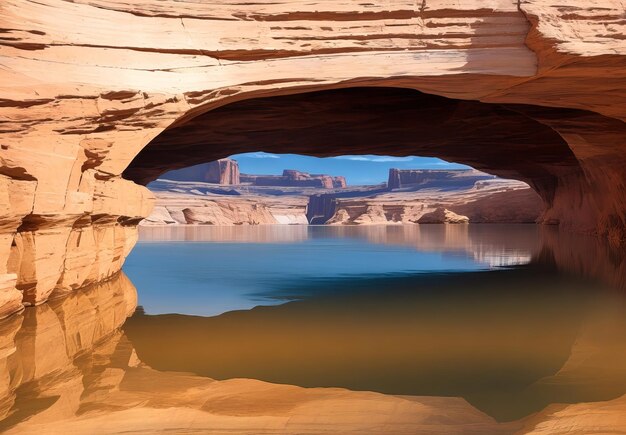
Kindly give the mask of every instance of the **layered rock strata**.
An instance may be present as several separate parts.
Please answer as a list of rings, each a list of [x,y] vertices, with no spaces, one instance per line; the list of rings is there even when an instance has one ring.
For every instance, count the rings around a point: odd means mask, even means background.
[[[242,225],[274,225],[278,224],[297,225],[308,225],[306,214],[307,204],[307,196],[286,193],[276,196],[246,192],[243,196],[239,190],[248,190],[247,188],[219,191],[204,183],[184,182],[177,182],[166,180],[160,180],[150,185],[155,190],[156,204],[151,214],[140,223],[144,225],[215,225],[219,226]]]
[[[96,347],[105,343],[104,348],[114,349],[121,335],[119,330],[124,322],[135,310],[137,299],[136,289],[124,274],[116,274],[110,279],[57,299],[48,304],[27,310],[24,314],[0,321],[0,389],[3,398],[0,402],[0,429],[4,432],[12,426],[29,417],[29,409],[41,414],[31,422],[37,424],[38,418],[63,418],[79,412],[81,401],[98,396],[97,382],[89,388],[85,383],[84,370],[90,364],[80,356],[91,355],[98,359],[92,352]],[[35,392],[41,388],[47,390],[36,400],[38,394],[25,396],[34,401],[24,406],[23,391]],[[50,427],[39,430],[51,434]],[[104,376],[114,374],[115,369]]]
[[[1,314],[17,311],[22,303],[41,303],[56,290],[65,291],[102,278],[118,268],[132,243],[135,223],[149,214],[152,201],[147,190],[127,180],[146,183],[164,172],[246,151],[293,152],[325,156],[351,153],[436,156],[472,165],[487,172],[528,182],[543,198],[542,222],[557,223],[564,229],[600,235],[618,241],[626,239],[626,153],[623,146],[626,129],[626,88],[623,2],[613,0],[565,5],[548,0],[446,2],[441,0],[355,3],[348,2],[208,3],[146,0],[140,3],[103,0],[78,0],[71,2],[5,0],[0,6],[0,199],[0,266]]]
[[[410,191],[390,191],[379,186],[363,186],[350,189],[337,189],[331,193],[317,194],[318,189],[291,190],[260,189],[252,190],[245,187],[219,189],[203,183],[160,180],[150,185],[156,196],[156,207],[141,225],[219,225],[329,224],[338,225],[398,224],[433,223],[446,223],[456,219],[434,219],[445,215],[438,211],[444,207],[451,216],[458,212],[464,222],[485,223],[533,223],[539,218],[541,211],[541,198],[525,184],[512,180],[492,179],[471,184],[476,176],[475,171],[468,173],[467,181],[458,171],[449,171],[455,176],[448,179],[440,180],[429,188]],[[468,183],[470,187],[458,188]],[[438,177],[445,171],[437,171]]]
[[[423,214],[417,221],[417,223],[422,224],[437,224],[441,223],[450,224],[464,224],[469,223],[469,218],[466,216],[462,216],[442,207],[440,207],[435,210],[431,212]]]
[[[410,188],[419,188],[423,189],[431,187],[438,187],[442,185],[458,189],[472,187],[477,181],[495,179],[495,176],[483,173],[479,171],[471,170],[404,170],[393,168],[389,170],[387,186],[389,189]]]
[[[238,164],[235,160],[229,159],[221,159],[203,164],[168,172],[166,178],[170,180],[185,181],[198,181],[223,185],[236,185],[240,184],[240,173]]]
[[[231,159],[221,159],[211,162],[171,171],[163,175],[164,179],[176,181],[187,181],[204,182],[222,185],[233,185],[246,184],[256,186],[299,187],[309,187],[329,189],[346,187],[345,176],[333,176],[322,174],[310,174],[306,172],[288,169],[283,170],[282,175],[262,175],[240,174],[238,162]]]
[[[449,191],[438,189],[426,189],[413,192],[393,192],[362,198],[333,198],[329,194],[321,204],[327,208],[323,213],[333,213],[324,223],[332,225],[412,224],[433,223],[534,223],[540,218],[542,202],[539,196],[524,183],[502,180],[477,182],[473,188]]]
[[[285,169],[282,175],[278,176],[266,175],[254,175],[244,174],[241,178],[241,183],[257,186],[297,187],[310,187],[327,189],[340,188],[346,188],[346,182],[345,177],[341,176],[333,176],[321,174],[308,174],[310,173],[295,170]]]

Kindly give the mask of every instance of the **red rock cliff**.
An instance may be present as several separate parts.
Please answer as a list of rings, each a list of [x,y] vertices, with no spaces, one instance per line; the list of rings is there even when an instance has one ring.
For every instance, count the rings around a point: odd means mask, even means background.
[[[421,188],[450,186],[451,187],[470,187],[477,181],[496,178],[491,175],[472,170],[404,170],[392,168],[389,172],[387,187],[390,189],[394,189],[406,187],[412,187]]]
[[[241,179],[242,183],[247,183],[257,186],[303,187],[308,187],[328,189],[346,187],[346,181],[344,177],[334,177],[322,174],[311,174],[304,172],[295,170],[285,169],[281,176],[271,175],[258,175],[242,174]]]
[[[171,171],[163,175],[164,178],[176,181],[196,181],[205,182],[223,185],[235,185],[240,184],[240,176],[238,163],[234,160],[230,159],[220,159],[214,161],[177,170]]]

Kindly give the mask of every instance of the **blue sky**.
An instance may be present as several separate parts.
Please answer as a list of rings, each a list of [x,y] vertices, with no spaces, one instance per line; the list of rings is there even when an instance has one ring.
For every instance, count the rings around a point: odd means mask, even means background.
[[[306,172],[327,174],[336,176],[341,175],[345,176],[349,185],[370,184],[377,184],[387,180],[389,168],[412,169],[456,169],[467,168],[467,166],[448,162],[435,158],[410,156],[404,157],[397,157],[370,155],[355,155],[321,158],[291,154],[272,154],[260,152],[232,155],[231,158],[237,160],[242,173],[277,175],[281,174],[283,169],[294,169]]]

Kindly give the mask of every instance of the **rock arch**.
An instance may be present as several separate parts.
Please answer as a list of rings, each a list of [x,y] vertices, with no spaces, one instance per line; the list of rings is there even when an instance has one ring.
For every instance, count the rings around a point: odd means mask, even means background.
[[[564,7],[548,0],[468,0],[451,6],[442,0],[358,3],[337,1],[200,4],[196,2],[147,0],[130,4],[113,0],[38,1],[6,0],[0,6],[0,156],[0,316],[19,310],[23,303],[35,304],[115,274],[135,242],[135,224],[150,211],[150,192],[128,179],[142,180],[153,145],[206,119],[234,110],[245,113],[265,97],[276,103],[290,101],[312,110],[306,99],[323,99],[327,115],[339,109],[331,94],[384,103],[387,98],[416,98],[423,102],[445,96],[457,110],[492,114],[481,119],[531,125],[538,142],[525,144],[538,154],[524,156],[521,139],[515,157],[525,159],[524,169],[498,159],[477,159],[450,145],[443,156],[477,164],[485,169],[531,181],[548,205],[544,219],[569,229],[621,240],[626,236],[626,126],[626,74],[623,5],[617,0],[604,0],[593,8],[582,3]],[[309,143],[303,151],[327,155],[340,150],[320,150]],[[384,153],[406,153],[409,148],[395,149],[387,142]]]

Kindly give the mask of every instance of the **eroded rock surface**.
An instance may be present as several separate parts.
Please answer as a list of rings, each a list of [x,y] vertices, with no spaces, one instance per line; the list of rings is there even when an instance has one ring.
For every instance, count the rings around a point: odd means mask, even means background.
[[[321,195],[310,199],[308,213],[319,218],[317,222],[335,225],[401,224],[461,222],[480,223],[534,223],[541,217],[541,198],[524,183],[508,180],[497,179],[477,182],[464,188],[451,189],[445,182],[439,185],[413,191],[394,190],[359,198],[348,198],[330,195]],[[451,178],[450,183],[455,184],[464,182]],[[318,206],[317,210],[310,209]]]
[[[310,187],[327,189],[340,188],[346,187],[346,181],[344,176],[333,176],[322,174],[311,174],[297,170],[285,169],[282,175],[275,176],[271,175],[254,175],[248,174],[242,175],[241,182],[255,186],[301,187]]]
[[[0,315],[20,310],[21,302],[38,304],[55,292],[67,292],[117,271],[135,240],[135,224],[149,214],[153,201],[148,190],[130,181],[149,182],[165,171],[214,160],[245,151],[298,152],[323,156],[352,153],[418,154],[462,162],[494,174],[526,181],[541,195],[544,205],[543,222],[559,223],[562,228],[622,240],[626,237],[626,154],[624,147],[626,108],[624,2],[612,0],[566,5],[548,0],[447,2],[440,0],[354,3],[342,1],[234,3],[199,3],[191,1],[146,1],[78,0],[73,2],[5,0],[0,6],[0,263]]]
[[[320,195],[317,188],[278,188],[238,186],[213,186],[207,183],[158,180],[150,185],[156,197],[156,205],[152,212],[141,224],[146,225],[231,225],[318,224],[342,225],[403,224],[426,223],[430,216],[428,223],[445,223],[447,218],[438,211],[444,206],[451,218],[446,221],[457,221],[451,217],[461,212],[464,222],[483,223],[535,223],[541,214],[541,198],[523,182],[499,179],[474,171],[453,171],[435,171],[434,179],[422,185],[392,190],[380,185],[358,186],[350,188],[338,188]],[[490,178],[481,182],[473,180]]]
[[[240,184],[240,173],[238,164],[235,160],[229,159],[220,159],[215,161],[178,170],[171,171],[167,174],[167,178],[171,180],[186,181],[197,181],[225,185],[235,185]]]
[[[156,197],[156,204],[151,214],[142,221],[141,225],[216,225],[220,226],[241,225],[307,224],[307,196],[301,191],[290,192],[288,188],[276,195],[264,194],[263,188],[251,192],[249,187],[235,186],[213,186],[207,183],[191,182],[179,182],[167,180],[159,180],[151,185]],[[304,189],[312,192],[318,189]],[[276,189],[270,189],[274,194]]]
[[[410,188],[422,188],[437,187],[443,185],[456,188],[470,187],[478,181],[482,180],[495,179],[495,176],[472,170],[457,170],[453,171],[449,170],[404,170],[393,168],[389,171],[387,186],[389,189]]]
[[[422,224],[464,224],[469,223],[469,218],[466,216],[460,215],[442,207],[440,207],[435,210],[431,212],[425,214],[416,222]]]

